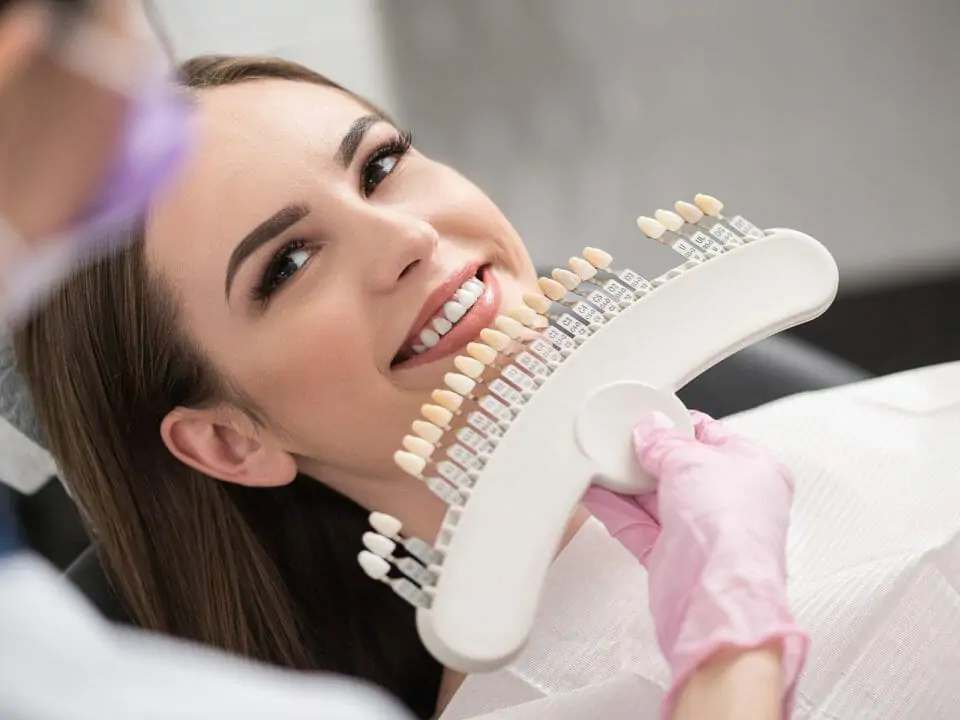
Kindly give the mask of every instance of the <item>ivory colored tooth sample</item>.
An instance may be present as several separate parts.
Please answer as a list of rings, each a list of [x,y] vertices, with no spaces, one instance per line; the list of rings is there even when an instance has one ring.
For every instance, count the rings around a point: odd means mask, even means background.
[[[383,535],[373,532],[368,531],[362,534],[362,541],[365,548],[376,555],[385,559],[389,558],[396,550],[396,543]]]
[[[540,278],[537,283],[545,296],[554,301],[560,302],[567,294],[568,290],[563,284],[556,280],[551,278]]]
[[[496,350],[502,352],[509,348],[511,341],[510,337],[506,334],[498,330],[491,328],[486,328],[480,331],[480,338],[483,342],[492,347]]]
[[[685,222],[692,224],[697,224],[703,217],[703,213],[697,206],[685,201],[677,201],[675,204],[675,209],[678,215],[679,215],[683,218]]]
[[[500,315],[495,320],[495,324],[497,328],[513,340],[521,339],[526,334],[526,328],[520,323],[514,319],[504,315]]]
[[[719,217],[724,205],[720,200],[709,195],[700,193],[696,195],[694,199],[694,204],[705,214],[714,217]]]
[[[536,328],[540,328],[544,327],[549,323],[546,319],[530,308],[525,306],[512,308],[506,311],[507,316],[516,320],[527,327]]]
[[[585,247],[582,253],[583,257],[596,268],[602,270],[609,268],[613,261],[613,256],[602,250],[591,247]]]
[[[568,270],[561,268],[556,268],[551,272],[552,277],[569,291],[571,291],[577,288],[581,282],[581,279],[574,273]]]
[[[522,299],[525,304],[534,311],[541,315],[545,315],[549,312],[551,305],[551,301],[547,296],[536,293],[527,292],[522,294]]]
[[[425,459],[408,451],[401,451],[394,453],[394,460],[397,466],[405,472],[418,478],[427,464]]]
[[[419,436],[408,435],[403,438],[403,445],[406,450],[422,458],[426,459],[430,457],[435,449],[433,444],[428,442]]]
[[[431,423],[421,420],[415,420],[412,424],[411,428],[414,433],[429,443],[436,444],[441,438],[443,434],[443,430]]]
[[[568,264],[571,270],[582,280],[588,280],[593,278],[597,272],[597,268],[584,259],[575,256],[568,259]]]
[[[358,562],[363,571],[372,579],[379,580],[386,578],[390,568],[390,564],[384,559],[373,553],[368,550],[363,550],[358,555]]]
[[[469,396],[476,386],[476,381],[464,375],[459,373],[447,373],[443,379],[448,388],[463,396]]]
[[[676,233],[680,231],[684,223],[684,219],[676,213],[668,210],[658,209],[655,213],[655,219],[663,225],[670,231]]]
[[[452,413],[444,408],[434,404],[426,404],[421,407],[421,413],[425,419],[440,427],[447,427],[452,419]]]
[[[468,354],[472,357],[485,365],[490,365],[494,363],[498,355],[497,351],[492,347],[483,343],[471,342],[466,347]]]
[[[455,367],[463,374],[473,379],[479,378],[482,374],[484,369],[484,365],[472,357],[466,356],[457,356],[454,360]]]
[[[643,234],[652,239],[659,240],[668,229],[662,223],[652,218],[642,216],[637,219],[637,225]]]
[[[436,404],[452,412],[459,410],[463,400],[462,396],[450,390],[442,389],[437,389],[432,392],[431,397]]]
[[[375,531],[382,535],[389,537],[394,537],[398,536],[402,529],[402,524],[400,520],[395,517],[385,513],[374,511],[369,515],[369,522]]]

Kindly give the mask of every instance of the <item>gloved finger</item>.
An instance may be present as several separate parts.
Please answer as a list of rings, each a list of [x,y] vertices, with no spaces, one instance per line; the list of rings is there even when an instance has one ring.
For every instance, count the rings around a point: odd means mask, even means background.
[[[591,486],[585,494],[581,502],[606,528],[610,535],[616,539],[641,562],[645,561],[656,542],[660,532],[660,524],[640,506],[635,497],[627,495],[622,495],[597,486]]]
[[[696,438],[689,437],[676,428],[666,415],[656,411],[634,426],[634,447],[637,458],[644,470],[659,480],[667,469],[666,464],[678,449],[688,448],[697,443]]]
[[[724,426],[721,422],[716,420],[708,415],[695,411],[691,411],[690,416],[694,426],[695,437],[701,442],[706,445],[715,446],[720,446],[731,440],[739,437],[736,433]]]

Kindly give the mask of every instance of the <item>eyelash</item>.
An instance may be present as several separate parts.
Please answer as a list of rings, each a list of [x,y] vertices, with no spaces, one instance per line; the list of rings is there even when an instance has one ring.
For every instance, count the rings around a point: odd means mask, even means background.
[[[411,148],[413,139],[411,132],[403,132],[376,148],[364,162],[360,172],[360,193],[368,198],[384,180],[395,171],[401,159]],[[309,261],[308,257],[294,273],[281,279],[281,272],[292,254],[307,247],[308,241],[297,238],[286,243],[273,255],[263,272],[260,280],[251,291],[252,299],[265,307],[273,294]],[[396,158],[396,163],[387,170],[383,178],[375,180],[370,177],[370,170],[379,162],[388,158]]]

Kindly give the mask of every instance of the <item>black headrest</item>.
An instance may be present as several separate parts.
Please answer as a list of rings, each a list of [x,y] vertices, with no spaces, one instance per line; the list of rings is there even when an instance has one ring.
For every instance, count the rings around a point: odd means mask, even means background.
[[[133,624],[122,605],[103,569],[95,543],[86,549],[70,566],[66,572],[66,576],[71,583],[108,619],[115,622],[125,624]]]

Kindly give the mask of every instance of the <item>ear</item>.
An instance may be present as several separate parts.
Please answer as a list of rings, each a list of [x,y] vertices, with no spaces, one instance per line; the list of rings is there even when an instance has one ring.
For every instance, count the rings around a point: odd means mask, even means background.
[[[0,13],[0,92],[19,74],[19,72],[35,58],[42,48],[45,37],[49,34],[52,19],[50,10],[43,3],[25,2],[18,2]]]
[[[249,486],[267,487],[284,485],[293,481],[297,474],[296,460],[271,435],[260,430],[245,414],[233,407],[206,408],[202,409],[178,407],[167,414],[161,424],[160,432],[166,446],[175,457],[185,464],[209,476],[228,482]]]

